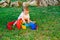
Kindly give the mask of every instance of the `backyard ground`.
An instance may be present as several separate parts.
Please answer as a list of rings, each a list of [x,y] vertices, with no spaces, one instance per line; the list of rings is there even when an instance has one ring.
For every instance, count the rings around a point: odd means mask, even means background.
[[[60,40],[60,6],[56,6],[42,7],[30,7],[32,6],[29,7],[30,13],[29,12],[31,20],[36,21],[37,25],[38,25],[38,29],[36,30],[32,30],[29,28],[25,29],[27,30],[20,29],[22,30],[18,30],[15,26],[14,29],[10,31],[11,30],[8,30],[6,26],[8,22],[16,20],[21,12],[22,12],[22,7],[20,8],[12,7],[4,8],[0,8],[0,40]]]

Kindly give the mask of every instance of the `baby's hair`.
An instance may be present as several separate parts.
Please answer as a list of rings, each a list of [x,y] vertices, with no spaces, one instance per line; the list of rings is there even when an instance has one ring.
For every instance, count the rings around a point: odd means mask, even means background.
[[[27,12],[28,10],[29,12],[28,7],[25,7],[21,9],[23,10],[21,11],[24,11],[24,8]]]

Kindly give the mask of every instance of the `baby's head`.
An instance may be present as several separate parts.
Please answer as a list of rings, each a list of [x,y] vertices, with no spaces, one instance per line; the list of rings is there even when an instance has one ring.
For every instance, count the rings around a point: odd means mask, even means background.
[[[23,11],[25,14],[29,14],[29,12],[28,7],[27,7],[23,9]]]

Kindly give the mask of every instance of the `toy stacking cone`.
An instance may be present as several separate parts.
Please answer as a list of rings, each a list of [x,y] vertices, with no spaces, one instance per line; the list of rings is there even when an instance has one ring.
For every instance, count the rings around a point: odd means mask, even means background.
[[[21,29],[22,23],[22,19],[18,19],[20,20],[17,20],[16,26],[18,29],[19,31]]]
[[[22,29],[26,29],[26,26],[24,25],[22,25]]]
[[[29,27],[29,24],[27,23],[24,25],[27,27]]]
[[[8,22],[7,26],[8,30],[12,30],[12,25],[13,25],[15,21],[11,21],[13,22]]]

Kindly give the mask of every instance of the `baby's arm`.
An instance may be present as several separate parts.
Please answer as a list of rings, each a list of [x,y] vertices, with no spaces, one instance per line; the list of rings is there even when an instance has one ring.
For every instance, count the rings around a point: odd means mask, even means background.
[[[25,23],[26,23],[25,19],[22,18],[24,24]]]
[[[32,20],[28,19],[28,23],[32,22],[30,21]]]
[[[28,22],[29,24],[31,22],[29,14],[28,15],[28,20],[27,18]]]
[[[28,23],[32,22],[35,23],[36,23],[36,21],[32,21],[30,20],[30,16],[28,14]]]

